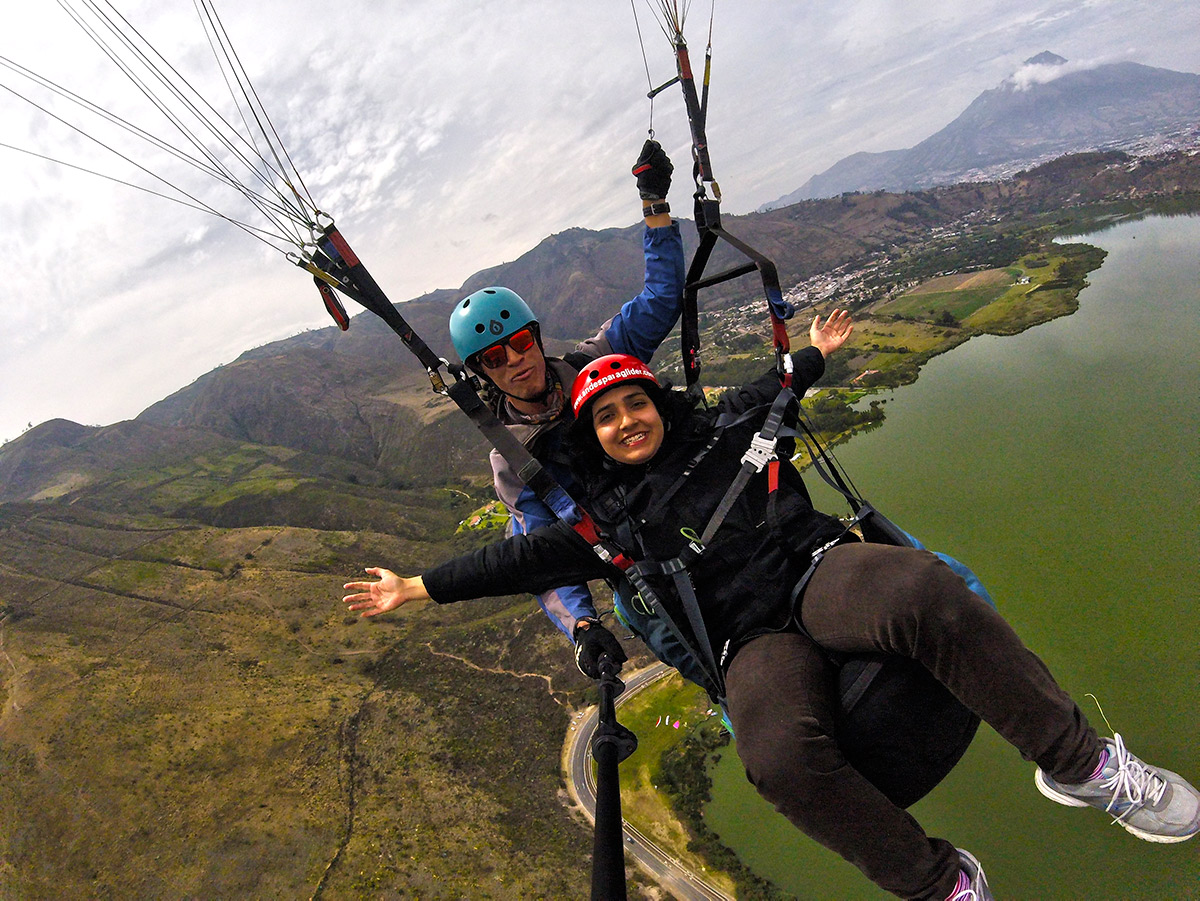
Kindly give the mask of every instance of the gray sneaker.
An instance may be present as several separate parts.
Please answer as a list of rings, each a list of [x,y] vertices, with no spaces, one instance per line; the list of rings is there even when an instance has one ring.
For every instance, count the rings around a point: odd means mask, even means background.
[[[1035,784],[1043,795],[1061,804],[1076,807],[1094,807],[1112,814],[1116,823],[1143,840],[1159,843],[1173,843],[1185,841],[1200,832],[1200,793],[1178,774],[1146,764],[1127,750],[1120,735],[1116,733],[1112,739],[1102,738],[1110,756],[1099,776],[1082,784],[1060,784],[1039,768],[1035,776]]]
[[[960,859],[961,873],[967,877],[968,885],[964,888],[959,889],[946,900],[948,901],[994,901],[994,897],[991,893],[983,870],[978,860],[969,852],[962,849],[957,849]]]

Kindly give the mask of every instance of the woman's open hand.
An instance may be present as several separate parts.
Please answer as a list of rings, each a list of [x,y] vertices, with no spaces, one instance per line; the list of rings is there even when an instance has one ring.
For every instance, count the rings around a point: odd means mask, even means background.
[[[841,347],[849,337],[853,330],[853,325],[848,311],[835,309],[823,325],[819,315],[814,319],[810,329],[810,341],[822,354],[826,358]]]
[[[343,589],[357,593],[343,597],[343,601],[352,611],[362,611],[361,616],[372,616],[393,610],[409,601],[430,599],[421,577],[402,578],[390,570],[373,566],[364,571],[378,577],[378,581],[371,582],[363,581],[346,583]]]

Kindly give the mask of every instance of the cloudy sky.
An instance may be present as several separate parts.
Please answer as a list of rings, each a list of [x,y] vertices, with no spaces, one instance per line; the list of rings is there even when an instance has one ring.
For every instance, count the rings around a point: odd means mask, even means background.
[[[547,235],[571,227],[625,226],[638,220],[638,203],[628,171],[651,121],[646,89],[674,75],[672,54],[645,0],[496,0],[349,0],[333,5],[305,0],[216,1],[223,23],[263,103],[319,206],[330,212],[394,302],[461,284],[472,272],[517,257]],[[133,140],[7,67],[0,69],[1,142],[0,153],[0,211],[5,230],[4,328],[0,330],[0,441],[56,416],[94,425],[126,419],[250,347],[329,324],[310,278],[276,250],[221,219],[38,157],[35,153],[164,192],[158,177],[195,193],[227,216],[258,225],[239,197],[181,164],[166,148]],[[849,153],[909,147],[945,125],[982,92],[1019,73],[1023,60],[1049,49],[1080,67],[1123,60],[1200,73],[1200,5],[1193,0],[975,0],[850,0],[792,3],[775,0],[716,0],[708,137],[725,211],[745,212],[787,193]],[[36,0],[7,11],[0,56],[174,142],[180,141],[56,2]],[[215,106],[228,97],[191,0],[118,0],[121,14]],[[678,88],[671,88],[653,103],[654,132],[679,164],[672,199],[679,210],[690,210],[687,125]],[[706,43],[710,3],[696,0],[684,29],[697,58]],[[127,162],[27,103],[31,99],[132,159]]]

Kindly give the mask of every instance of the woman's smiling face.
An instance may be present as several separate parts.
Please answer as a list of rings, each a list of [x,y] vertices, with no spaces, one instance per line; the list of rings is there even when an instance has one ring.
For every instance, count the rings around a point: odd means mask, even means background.
[[[591,412],[593,428],[604,452],[613,459],[624,464],[638,464],[648,462],[660,450],[665,434],[664,424],[654,403],[639,384],[617,387],[605,392],[593,403]]]

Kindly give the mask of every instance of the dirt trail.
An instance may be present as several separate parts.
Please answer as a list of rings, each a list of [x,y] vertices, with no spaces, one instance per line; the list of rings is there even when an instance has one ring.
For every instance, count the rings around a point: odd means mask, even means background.
[[[3,733],[9,720],[20,712],[21,706],[19,701],[21,673],[4,646],[5,630],[2,623],[0,623],[0,655],[12,670],[12,676],[8,679],[0,679],[0,683],[3,687],[5,694],[5,701],[3,707],[0,711],[0,733]]]
[[[434,655],[454,660],[476,671],[519,678],[537,678],[545,681],[551,698],[561,706],[568,707],[566,703],[558,697],[559,693],[554,690],[551,676],[545,674],[524,672],[518,672],[502,668],[481,666],[463,657],[435,649],[430,642],[426,642],[425,646]]]

